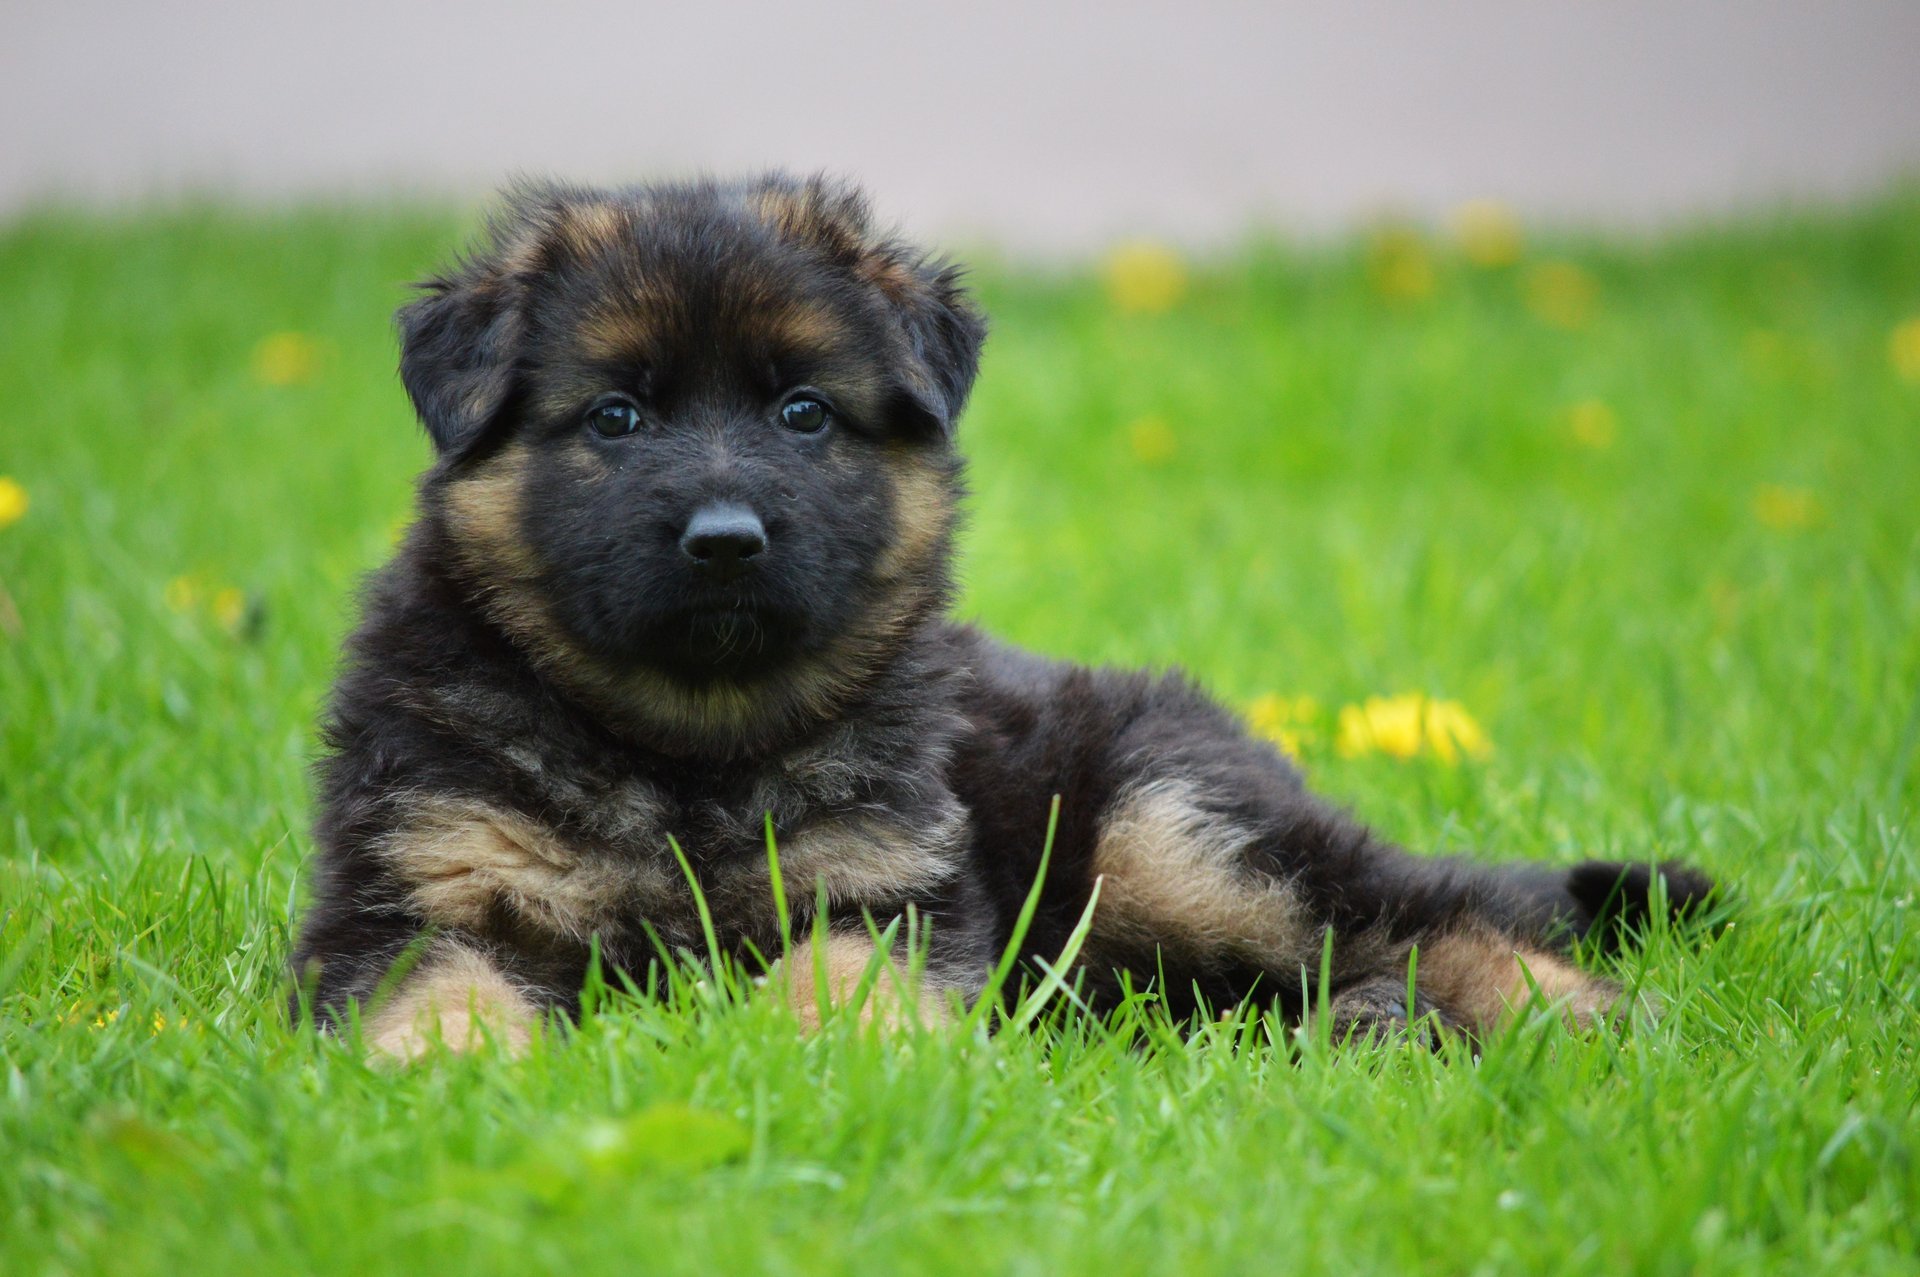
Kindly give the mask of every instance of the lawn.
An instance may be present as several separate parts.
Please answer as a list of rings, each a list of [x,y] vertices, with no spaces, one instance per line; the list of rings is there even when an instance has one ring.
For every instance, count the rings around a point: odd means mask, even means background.
[[[301,893],[314,722],[360,577],[388,551],[427,453],[395,377],[389,312],[472,223],[442,210],[174,211],[113,217],[33,216],[0,229],[0,803],[0,1272],[1152,1272],[1351,1271],[1920,1272],[1920,908],[1920,194],[1855,209],[1756,218],[1652,238],[1530,237],[1517,262],[1497,218],[1459,239],[1390,228],[1319,246],[1273,241],[1186,263],[1147,247],[1077,270],[985,261],[976,278],[996,326],[964,437],[973,460],[963,611],[1030,646],[1091,661],[1183,665],[1296,748],[1313,779],[1409,846],[1568,861],[1587,854],[1695,860],[1731,884],[1734,921],[1715,937],[1660,935],[1616,968],[1640,1002],[1626,1033],[1585,1039],[1538,1015],[1466,1059],[1385,1047],[1338,1052],[1246,1015],[1183,1036],[1140,1014],[1124,1033],[1075,1015],[999,1037],[872,1039],[843,1023],[808,1041],[765,999],[620,1000],[518,1063],[485,1056],[397,1072],[283,1023],[284,963]],[[1459,708],[1487,749],[1360,732],[1368,699],[1421,693]]]

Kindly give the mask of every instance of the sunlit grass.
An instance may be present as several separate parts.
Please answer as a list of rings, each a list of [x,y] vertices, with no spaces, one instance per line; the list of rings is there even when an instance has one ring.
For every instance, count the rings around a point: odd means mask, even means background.
[[[1541,1016],[1488,1044],[1480,1059],[1375,1048],[1341,1052],[1245,1013],[1179,1035],[1142,998],[1104,1025],[1056,1008],[1020,1034],[923,1030],[883,1040],[842,1019],[813,1041],[750,982],[677,978],[662,1002],[598,988],[595,1014],[513,1064],[489,1054],[399,1073],[285,1026],[283,970],[306,840],[311,726],[361,574],[387,554],[426,452],[394,376],[389,311],[471,222],[409,211],[38,218],[0,234],[0,1271],[674,1272],[1913,1271],[1918,1267],[1916,812],[1920,802],[1920,500],[1920,204],[1906,198],[1848,215],[1749,223],[1657,242],[1568,240],[1478,214],[1450,237],[1403,226],[1317,250],[1263,246],[1211,261],[1144,244],[1078,272],[991,269],[978,280],[996,327],[964,437],[975,459],[963,610],[1018,641],[1082,660],[1189,667],[1390,835],[1420,847],[1565,861],[1586,854],[1693,859],[1735,885],[1736,925],[1697,946],[1661,932],[1614,971],[1636,994],[1630,1031],[1583,1041]]]

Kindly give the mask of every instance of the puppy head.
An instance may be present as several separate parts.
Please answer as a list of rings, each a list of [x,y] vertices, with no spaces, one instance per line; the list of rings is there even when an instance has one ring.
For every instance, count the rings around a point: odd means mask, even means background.
[[[496,222],[490,244],[401,311],[402,377],[439,455],[422,493],[455,570],[530,657],[657,746],[679,753],[748,753],[802,722],[833,712],[944,600],[959,467],[951,436],[974,377],[985,326],[950,270],[874,232],[859,194],[823,181],[774,177],[739,185],[693,184],[606,191],[543,188],[519,192]]]

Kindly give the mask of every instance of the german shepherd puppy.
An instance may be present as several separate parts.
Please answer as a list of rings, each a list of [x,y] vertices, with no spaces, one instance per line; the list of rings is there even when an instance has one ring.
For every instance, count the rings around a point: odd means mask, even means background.
[[[1084,668],[1023,653],[949,619],[951,546],[963,473],[953,442],[986,331],[955,270],[876,230],[856,190],[778,175],[737,184],[703,182],[603,190],[540,186],[510,196],[486,244],[399,312],[402,380],[438,454],[419,486],[419,516],[392,562],[372,578],[325,726],[312,904],[294,960],[302,1001],[327,1025],[357,1007],[376,1048],[409,1057],[431,1042],[524,1041],[544,1015],[576,1013],[591,953],[644,985],[660,950],[705,950],[694,894],[668,839],[681,846],[728,951],[782,952],[764,831],[770,818],[798,936],[825,899],[824,949],[779,980],[803,1020],[885,972],[865,1010],[941,1016],[980,994],[1034,882],[1054,797],[1059,828],[1024,957],[1055,957],[1101,881],[1079,973],[1095,1002],[1151,986],[1178,1016],[1259,996],[1303,1017],[1330,932],[1334,1032],[1382,1032],[1414,1015],[1477,1033],[1539,993],[1582,1021],[1603,1016],[1619,991],[1563,957],[1575,938],[1645,918],[1658,868],[1646,865],[1504,868],[1407,855],[1306,791],[1295,768],[1184,677]],[[911,908],[930,925],[918,998],[900,1001],[902,972],[869,938]],[[1665,866],[1667,900],[1684,909],[1709,890],[1700,874]],[[1410,950],[1417,945],[1417,994],[1407,1006]]]

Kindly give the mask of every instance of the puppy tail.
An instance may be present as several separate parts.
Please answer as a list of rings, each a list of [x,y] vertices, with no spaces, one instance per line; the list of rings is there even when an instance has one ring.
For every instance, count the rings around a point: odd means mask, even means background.
[[[1624,939],[1643,933],[1658,907],[1663,907],[1667,918],[1681,923],[1701,916],[1716,893],[1716,884],[1707,874],[1678,862],[1646,863],[1595,860],[1584,862],[1567,870],[1562,885],[1573,903],[1575,927],[1605,951],[1615,951]]]

